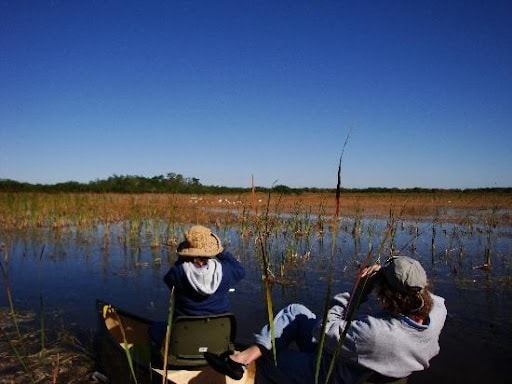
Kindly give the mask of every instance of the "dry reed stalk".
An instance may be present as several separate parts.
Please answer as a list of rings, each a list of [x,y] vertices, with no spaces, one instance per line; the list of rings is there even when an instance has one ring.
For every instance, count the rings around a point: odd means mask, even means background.
[[[52,371],[52,384],[57,384],[57,383],[59,368],[60,355],[57,351],[56,361],[55,365]]]

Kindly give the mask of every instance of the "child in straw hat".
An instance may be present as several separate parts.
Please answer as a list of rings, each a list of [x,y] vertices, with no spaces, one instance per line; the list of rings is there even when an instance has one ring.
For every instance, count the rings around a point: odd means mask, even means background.
[[[194,225],[185,234],[185,238],[179,245],[177,249],[178,259],[164,277],[164,281],[171,291],[174,287],[174,316],[194,316],[220,314],[230,311],[229,290],[245,276],[245,270],[241,263],[229,252],[224,249],[218,236],[206,227],[199,225]],[[153,356],[158,356],[166,333],[167,322],[156,321],[152,324],[149,331]]]
[[[179,244],[177,251],[178,259],[165,276],[164,281],[170,289],[175,288],[175,315],[206,315],[223,313],[230,311],[229,290],[245,276],[245,270],[241,263],[229,252],[224,249],[218,236],[208,228],[200,225],[194,225],[186,232],[184,241]]]

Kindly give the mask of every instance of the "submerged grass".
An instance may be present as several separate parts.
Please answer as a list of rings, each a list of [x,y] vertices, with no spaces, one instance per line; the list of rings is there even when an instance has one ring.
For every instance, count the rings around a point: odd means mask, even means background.
[[[17,336],[21,339],[21,334],[18,323],[15,310],[14,305],[11,288],[9,280],[9,254],[6,248],[4,242],[0,246],[0,256],[4,256],[0,258],[0,271],[4,282],[4,286],[9,306],[10,312],[9,312],[12,318],[13,323],[17,332]]]
[[[31,383],[32,383],[36,382],[32,376],[31,371],[28,367],[24,357],[22,355],[18,349],[15,344],[11,339],[8,334],[5,330],[3,326],[0,326],[0,330],[2,337],[8,345],[13,352],[17,360],[21,366],[23,370],[27,375]]]
[[[23,335],[21,339],[17,336],[17,332],[14,328],[11,317],[7,310],[0,309],[0,367],[1,377],[0,382],[13,384],[38,383],[56,383],[79,384],[91,383],[91,377],[95,365],[93,355],[80,345],[75,338],[71,336],[64,330],[49,338],[46,343],[44,354],[39,348],[39,332],[35,313],[18,312],[18,322]]]

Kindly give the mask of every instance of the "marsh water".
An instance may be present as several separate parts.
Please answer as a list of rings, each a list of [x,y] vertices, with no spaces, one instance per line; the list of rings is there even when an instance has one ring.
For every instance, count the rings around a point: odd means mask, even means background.
[[[271,261],[271,269],[276,281],[272,289],[274,311],[291,302],[301,302],[321,315],[329,285],[332,293],[351,289],[357,272],[369,254],[372,263],[376,260],[382,242],[381,258],[385,259],[390,252],[408,255],[421,261],[429,275],[433,292],[445,298],[449,314],[441,339],[441,354],[432,360],[431,368],[411,376],[410,383],[479,382],[508,382],[508,365],[512,358],[512,228],[487,225],[468,225],[434,222],[402,221],[395,225],[393,232],[383,241],[384,235],[389,227],[385,220],[360,220],[341,218],[336,232],[321,232],[302,222],[300,230],[284,225],[267,232],[264,250]],[[136,228],[127,222],[83,228],[48,228],[0,232],[1,254],[5,272],[2,279],[9,284],[16,309],[43,312],[47,326],[64,327],[86,344],[96,329],[95,299],[102,298],[124,309],[155,320],[166,319],[170,294],[162,279],[164,275],[175,260],[175,244],[187,227],[162,225],[155,221],[139,222]],[[252,332],[258,330],[266,320],[266,306],[263,293],[261,251],[255,232],[239,227],[215,227],[226,248],[241,260],[247,271],[247,277],[237,285],[231,297],[232,307],[238,321],[238,340],[250,343]],[[8,307],[8,298],[5,289],[0,292],[0,306]]]

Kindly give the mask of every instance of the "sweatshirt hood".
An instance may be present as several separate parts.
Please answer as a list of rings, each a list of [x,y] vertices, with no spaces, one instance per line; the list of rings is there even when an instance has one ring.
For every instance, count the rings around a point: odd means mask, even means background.
[[[216,259],[208,259],[208,263],[201,267],[196,266],[193,262],[185,262],[183,265],[184,271],[187,278],[193,289],[200,294],[207,296],[213,294],[219,286],[222,280],[222,264]]]

